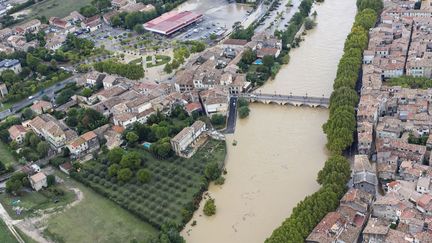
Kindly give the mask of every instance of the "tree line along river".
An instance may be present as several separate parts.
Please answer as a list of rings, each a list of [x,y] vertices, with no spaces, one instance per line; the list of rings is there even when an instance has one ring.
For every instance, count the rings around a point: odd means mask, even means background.
[[[240,243],[244,242],[253,243],[263,242],[290,214],[294,206],[306,196],[311,194],[319,189],[316,179],[318,171],[322,168],[327,157],[325,147],[326,139],[321,127],[328,117],[328,111],[321,108],[312,108],[257,104],[251,104],[251,116],[243,120],[238,120],[235,134],[227,136],[228,153],[226,159],[226,168],[227,172],[225,184],[221,186],[210,185],[209,195],[216,200],[217,212],[215,216],[205,217],[202,212],[204,201],[181,233],[187,242],[196,243]],[[313,7],[318,12],[316,28],[308,32],[300,46],[290,52],[290,63],[282,67],[275,79],[267,82],[260,90],[264,93],[269,93],[317,96],[330,96],[338,62],[343,52],[344,41],[351,28],[356,12],[355,0],[329,0]],[[237,146],[232,146],[232,140],[237,140]],[[196,226],[191,226],[192,221],[196,221]]]

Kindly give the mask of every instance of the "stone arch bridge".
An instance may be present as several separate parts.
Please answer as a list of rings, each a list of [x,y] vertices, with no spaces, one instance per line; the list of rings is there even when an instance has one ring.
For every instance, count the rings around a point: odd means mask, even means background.
[[[250,102],[258,102],[266,104],[274,104],[285,105],[300,106],[313,107],[313,108],[317,107],[328,108],[329,106],[329,98],[323,96],[323,97],[304,96],[284,95],[273,94],[253,93],[243,93],[238,96],[246,99]]]

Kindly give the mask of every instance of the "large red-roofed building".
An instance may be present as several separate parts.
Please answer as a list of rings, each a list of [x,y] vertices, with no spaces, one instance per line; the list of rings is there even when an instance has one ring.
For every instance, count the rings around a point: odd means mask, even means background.
[[[175,32],[185,27],[202,19],[203,15],[201,14],[188,11],[178,12],[172,11],[161,15],[161,16],[150,21],[144,24],[144,29],[161,34],[166,35],[170,35]]]

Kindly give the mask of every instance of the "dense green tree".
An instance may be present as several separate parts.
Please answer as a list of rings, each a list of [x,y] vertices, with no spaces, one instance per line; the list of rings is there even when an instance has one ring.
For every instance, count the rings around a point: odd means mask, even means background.
[[[111,18],[111,25],[114,27],[118,27],[122,25],[122,21],[120,17],[117,15]]]
[[[38,143],[37,148],[37,152],[38,152],[40,157],[42,158],[46,156],[48,154],[49,148],[50,147],[48,143],[44,141],[42,141]]]
[[[250,110],[248,106],[244,106],[242,107],[241,107],[238,109],[239,117],[242,118],[242,119],[247,117],[248,115],[249,117]]]
[[[203,211],[206,216],[211,216],[215,214],[216,212],[216,208],[215,201],[214,199],[210,199],[206,201],[204,206]]]
[[[137,80],[144,77],[144,71],[142,66],[140,65],[128,64],[124,64],[116,62],[109,60],[111,61],[98,62],[94,64],[94,68],[98,71],[101,72],[105,72],[111,74],[117,74],[124,77],[135,80]]]
[[[254,34],[254,29],[252,25],[249,27],[245,29],[239,24],[234,24],[233,29],[233,33],[229,36],[234,39],[239,39],[250,40]]]
[[[81,7],[80,11],[79,11],[83,16],[89,18],[87,17],[91,17],[97,14],[98,13],[98,9],[94,6],[90,5],[86,5],[88,6]]]
[[[23,119],[28,120],[28,119],[32,119],[34,116],[35,115],[33,111],[28,107],[26,108],[22,111],[22,115]]]
[[[305,18],[304,23],[305,28],[306,30],[310,30],[314,28],[316,25],[316,23],[314,22],[315,21],[309,18]]]
[[[360,26],[366,30],[370,29],[371,28],[375,25],[377,18],[377,14],[373,9],[367,8],[357,14],[355,18],[355,24],[356,26]]]
[[[131,170],[128,168],[122,168],[124,169],[120,169],[117,174],[117,179],[121,181],[125,181],[124,182],[128,181],[132,178],[133,174]]]
[[[122,156],[122,158],[120,162],[120,166],[123,168],[127,168],[136,169],[140,167],[142,162],[140,154],[137,152],[128,152]]]
[[[171,156],[173,151],[172,151],[170,142],[169,141],[169,137],[157,141],[159,142],[152,144],[151,149],[154,155],[155,154],[157,157],[162,158],[167,158]]]
[[[221,173],[221,171],[218,165],[219,164],[212,162],[214,163],[208,163],[205,167],[204,173],[207,179],[210,181],[216,180],[220,175]]]
[[[15,172],[11,177],[6,183],[6,191],[9,193],[17,194],[21,190],[24,185],[28,185],[28,180],[25,173],[21,172]]]
[[[123,156],[125,153],[123,149],[119,147],[115,147],[117,148],[114,148],[108,152],[108,161],[112,164],[117,164],[121,161]]]
[[[252,49],[248,48],[243,52],[243,54],[241,59],[241,63],[242,62],[246,64],[251,64],[257,59],[256,54]]]
[[[344,157],[340,155],[336,155],[331,157],[326,161],[323,169],[318,173],[318,177],[317,181],[322,185],[331,184],[340,184],[340,186],[344,186],[345,182],[349,180],[351,172],[350,167],[348,160]]]
[[[336,109],[341,106],[350,106],[355,107],[359,100],[359,98],[356,91],[350,88],[346,87],[342,87],[333,91],[330,98],[330,113],[333,113],[335,109]]]
[[[138,141],[139,137],[135,132],[129,132],[126,134],[126,138],[127,140],[130,144],[134,144]]]
[[[226,120],[225,116],[224,116],[221,114],[215,114],[211,116],[211,123],[216,126],[220,126],[225,124],[225,120]]]
[[[263,65],[270,68],[274,65],[275,61],[275,58],[273,56],[267,55],[265,57],[264,55],[262,62],[263,60]]]
[[[6,70],[1,73],[1,80],[6,83],[11,84],[21,81],[21,78],[17,75],[11,70]]]
[[[151,172],[149,170],[145,169],[140,169],[139,171],[138,169],[137,176],[138,180],[142,183],[146,183],[150,181],[151,177]]]
[[[349,34],[347,39],[345,43],[344,50],[347,50],[353,48],[358,48],[363,50],[367,47],[368,39],[368,35],[366,30],[362,27],[358,25],[353,27],[350,34]]]
[[[89,88],[87,87],[83,89],[81,93],[83,95],[81,96],[87,97],[87,98],[91,96],[93,92],[92,89]]]
[[[117,164],[113,164],[109,166],[108,169],[108,175],[111,177],[116,176],[119,170],[120,170],[120,166]]]
[[[357,0],[357,7],[359,11],[361,11],[368,8],[371,9],[373,9],[376,13],[380,13],[382,11],[383,7],[383,1],[381,0]]]

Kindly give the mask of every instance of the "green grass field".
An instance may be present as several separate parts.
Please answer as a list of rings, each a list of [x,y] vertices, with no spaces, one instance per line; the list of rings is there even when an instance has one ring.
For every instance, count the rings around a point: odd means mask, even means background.
[[[17,162],[17,161],[10,151],[10,150],[6,144],[0,141],[0,161],[6,166],[11,166],[19,162]]]
[[[61,18],[66,16],[74,10],[78,10],[82,7],[91,3],[92,0],[45,0],[33,5],[29,8],[24,10],[30,10],[30,12],[25,19],[29,20],[41,16],[46,16],[48,19],[53,16],[56,16]]]
[[[83,192],[84,198],[82,202],[63,213],[53,216],[48,219],[48,226],[45,231],[46,235],[50,236],[60,242],[129,242],[135,239],[139,242],[144,242],[151,237],[156,236],[157,230],[134,216],[114,203],[79,183],[62,175],[57,174],[65,179],[65,183],[71,184],[72,186],[77,187]]]
[[[5,223],[1,220],[0,221],[0,242],[5,243],[17,243],[17,241],[10,231],[9,230]]]
[[[75,200],[76,196],[75,196],[74,192],[68,190],[63,186],[59,185],[58,188],[63,190],[65,193],[62,197],[55,196],[51,193],[44,191],[37,192],[33,191],[29,192],[22,192],[20,196],[12,196],[6,193],[0,194],[0,201],[7,211],[12,218],[17,219],[21,219],[28,216],[32,215],[36,210],[63,206]],[[24,209],[20,215],[17,215],[13,208],[14,206],[18,206]],[[18,199],[20,202],[13,206],[13,202],[16,202]],[[58,199],[58,203],[54,203],[54,198]]]

